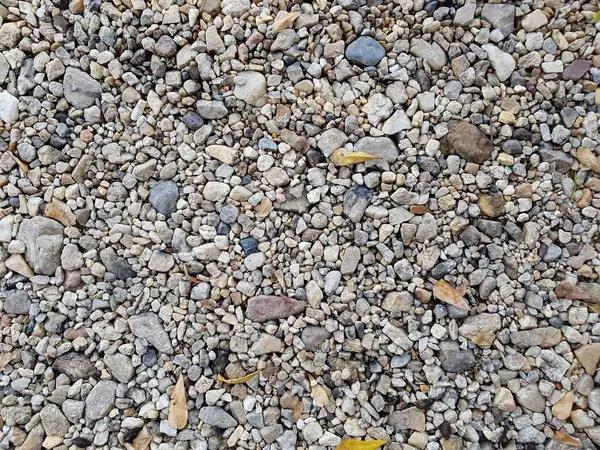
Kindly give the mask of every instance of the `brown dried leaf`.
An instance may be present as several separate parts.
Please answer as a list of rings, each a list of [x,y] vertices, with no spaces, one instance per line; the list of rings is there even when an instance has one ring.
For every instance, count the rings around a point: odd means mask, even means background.
[[[383,440],[371,440],[367,441],[353,440],[343,440],[336,448],[336,450],[375,450],[380,447],[387,442]]]
[[[241,384],[246,382],[252,379],[258,375],[262,372],[262,369],[261,369],[246,375],[242,377],[231,379],[226,379],[218,373],[217,377],[218,381],[220,381],[229,384]]]
[[[465,300],[459,291],[443,280],[439,280],[434,284],[433,291],[434,296],[440,300],[444,302],[465,310],[469,310],[470,308]]]
[[[576,151],[576,157],[580,163],[584,164],[596,173],[600,173],[600,161],[592,151],[588,148],[584,148]]]
[[[188,269],[188,265],[187,264],[183,264],[183,272],[186,278],[192,283],[196,283],[196,284],[208,281],[209,279],[206,277],[201,277],[202,279],[189,275]]]
[[[171,403],[168,417],[168,421],[171,426],[176,429],[182,429],[187,425],[188,413],[186,399],[186,393],[183,375],[181,373],[171,395]]]
[[[292,12],[283,11],[279,11],[273,23],[273,31],[277,32],[277,33],[281,32],[291,26],[296,19],[301,13],[296,11]]]
[[[574,392],[572,391],[563,396],[552,408],[552,412],[553,416],[560,420],[565,420],[569,417],[571,413],[574,400]]]
[[[76,217],[68,206],[64,203],[58,200],[54,199],[51,203],[46,204],[45,209],[45,215],[58,221],[66,226],[74,226],[76,223]]]
[[[556,441],[560,443],[568,446],[579,447],[582,445],[580,440],[573,437],[566,433],[562,431],[555,431],[553,439]]]
[[[132,444],[134,450],[146,450],[149,446],[153,436],[149,433],[145,425],[144,425],[134,440]]]
[[[347,166],[368,161],[370,160],[379,159],[379,157],[366,152],[351,152],[344,149],[339,149],[334,151],[330,158],[333,163],[338,166]]]
[[[9,152],[9,154],[19,167],[22,173],[22,176],[26,176],[29,170],[29,169],[28,165],[15,156],[14,154]]]

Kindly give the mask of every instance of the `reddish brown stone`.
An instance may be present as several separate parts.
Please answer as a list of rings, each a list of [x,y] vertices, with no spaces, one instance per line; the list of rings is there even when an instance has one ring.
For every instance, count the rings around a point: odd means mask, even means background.
[[[264,322],[269,320],[286,319],[290,316],[295,315],[305,310],[305,303],[290,298],[285,296],[258,296],[249,299],[246,311],[246,317],[255,322]]]

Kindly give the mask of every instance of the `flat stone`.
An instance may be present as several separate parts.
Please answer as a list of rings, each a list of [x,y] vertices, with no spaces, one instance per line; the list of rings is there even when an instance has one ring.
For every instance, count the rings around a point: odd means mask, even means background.
[[[421,410],[415,407],[414,407],[399,411],[394,411],[389,415],[388,424],[394,427],[395,431],[408,430],[412,430],[420,432],[425,431],[426,420],[425,413]]]
[[[77,109],[84,109],[92,106],[102,93],[102,88],[99,82],[94,79],[88,74],[78,69],[71,67],[67,67],[65,73],[63,81],[65,99]]]
[[[132,333],[137,337],[145,339],[148,343],[154,347],[160,352],[165,353],[169,355],[173,354],[173,349],[168,335],[164,330],[161,319],[154,312],[148,312],[136,315],[129,318],[128,323]]]
[[[538,346],[542,348],[549,348],[558,345],[562,339],[562,333],[558,329],[551,327],[541,327],[536,329],[512,332],[510,335],[510,339],[513,345],[522,348],[528,348],[534,346]]]
[[[52,219],[40,216],[36,216],[32,218],[23,220],[20,226],[16,239],[24,243],[26,248],[25,256],[29,265],[35,273],[46,275],[54,275],[56,269],[60,266],[63,243],[63,233],[64,227],[58,222]]]
[[[258,296],[250,298],[247,303],[246,313],[246,317],[252,321],[261,323],[269,320],[286,319],[290,316],[299,314],[306,308],[305,303],[285,296]]]
[[[501,32],[503,37],[509,36],[513,31],[515,27],[515,5],[507,3],[500,3],[496,4],[492,3],[486,3],[483,7],[481,13],[481,18],[489,23]]]
[[[6,296],[3,302],[3,307],[4,311],[8,314],[15,315],[24,315],[29,314],[30,309],[31,305],[31,301],[28,294],[22,290],[15,289],[5,291]]]
[[[104,356],[104,361],[114,378],[116,378],[119,382],[124,383],[128,383],[132,379],[135,374],[135,370],[133,366],[130,358],[120,353],[116,353],[114,354],[108,354]]]
[[[367,161],[364,163],[367,168],[380,168],[384,170],[389,169],[390,164],[396,161],[400,151],[394,141],[386,137],[364,137],[357,141],[354,147],[354,151],[366,152],[378,157],[380,159]]]
[[[598,367],[598,363],[600,362],[600,343],[595,343],[593,344],[589,344],[576,349],[574,353],[581,365],[590,376],[594,376]]]
[[[481,47],[485,50],[498,78],[502,82],[508,80],[516,67],[516,62],[513,57],[496,46],[492,44],[486,44]]]
[[[48,404],[41,410],[40,415],[41,421],[47,435],[51,435],[63,437],[69,432],[70,424],[57,405],[53,404]]]
[[[360,36],[349,44],[346,49],[346,58],[353,63],[364,67],[369,66],[377,66],[381,60],[385,57],[386,51],[384,47],[372,37],[368,36]]]
[[[318,139],[317,145],[325,157],[329,157],[336,150],[343,147],[348,141],[348,136],[342,131],[336,128],[330,128],[322,133],[320,139]]]
[[[225,429],[237,426],[238,422],[229,414],[222,408],[218,406],[206,406],[201,408],[198,412],[198,418],[203,422],[214,427],[219,428]]]
[[[85,399],[86,408],[85,409],[85,414],[86,420],[92,422],[104,418],[114,408],[115,397],[118,384],[116,382],[107,380],[101,380],[95,385]]]
[[[370,202],[372,195],[372,190],[363,186],[354,186],[348,190],[344,198],[343,207],[344,215],[349,218],[352,222],[357,223],[361,221],[366,210]]]
[[[447,63],[447,57],[446,53],[441,46],[435,42],[432,44],[422,39],[413,39],[410,46],[410,53],[415,56],[424,59],[433,70],[441,70]]]
[[[563,80],[578,80],[582,78],[588,72],[591,67],[591,62],[586,60],[575,60],[568,66],[563,70],[562,75]]]
[[[99,378],[100,373],[84,354],[75,352],[71,352],[58,356],[52,365],[52,369],[57,372],[65,374],[74,382],[80,379],[86,380],[90,378]]]
[[[446,155],[456,154],[470,162],[482,164],[489,158],[493,150],[493,144],[489,138],[473,124],[463,121],[453,121],[448,122],[448,134],[443,137],[440,142],[442,152]]]
[[[236,77],[234,92],[235,97],[246,102],[251,106],[260,107],[264,106],[267,102],[267,81],[265,77],[262,73],[254,71],[244,71],[238,73]]]
[[[275,353],[279,353],[283,352],[284,348],[284,344],[282,340],[274,336],[267,334],[262,334],[258,339],[253,345],[251,349],[251,352],[258,356],[266,354]]]
[[[124,280],[135,277],[136,275],[131,266],[125,259],[117,255],[113,248],[106,248],[100,251],[100,258],[109,273],[113,274],[117,279]]]
[[[330,334],[325,328],[317,326],[308,326],[302,331],[301,338],[305,346],[308,351],[317,351],[325,340],[329,338]]]
[[[168,180],[161,180],[151,188],[148,196],[148,200],[156,211],[166,216],[169,216],[177,210],[177,202],[179,199],[179,188],[175,182]]]
[[[440,343],[440,351],[438,356],[441,362],[441,365],[444,370],[450,372],[460,373],[468,370],[475,365],[476,360],[472,350],[468,349],[461,349],[456,341],[447,340]]]

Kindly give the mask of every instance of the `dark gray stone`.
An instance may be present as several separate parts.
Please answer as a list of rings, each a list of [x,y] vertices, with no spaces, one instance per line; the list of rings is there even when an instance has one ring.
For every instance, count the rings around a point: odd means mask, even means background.
[[[360,36],[348,45],[346,49],[346,58],[353,63],[357,64],[364,67],[369,66],[377,66],[381,60],[385,57],[386,51],[384,47],[372,37],[368,36]]]
[[[349,218],[352,222],[357,223],[361,221],[372,197],[372,190],[364,186],[354,186],[348,190],[344,198],[343,207],[344,215]]]
[[[438,357],[440,359],[441,365],[444,370],[449,372],[460,373],[468,370],[475,365],[476,360],[472,350],[468,349],[461,349],[459,345],[456,341],[448,340],[440,343],[440,349]]]
[[[31,303],[29,296],[24,290],[10,290],[6,291],[6,297],[3,304],[4,311],[9,314],[16,315],[22,315],[29,314]]]
[[[99,378],[100,373],[84,354],[75,352],[70,352],[56,358],[56,359],[52,365],[54,371],[65,374],[73,381],[81,379],[87,380],[89,378]]]
[[[166,216],[170,216],[177,208],[177,202],[179,199],[179,190],[177,185],[175,182],[168,180],[162,180],[150,189],[148,199],[156,211]]]

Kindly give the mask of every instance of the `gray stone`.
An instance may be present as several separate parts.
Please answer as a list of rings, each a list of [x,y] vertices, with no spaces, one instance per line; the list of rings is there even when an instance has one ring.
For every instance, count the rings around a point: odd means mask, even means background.
[[[131,267],[131,265],[123,258],[117,255],[113,248],[108,247],[100,251],[100,258],[106,269],[109,273],[113,274],[116,278],[124,281],[128,279],[136,276],[136,274]]]
[[[301,338],[307,350],[312,351],[317,351],[326,339],[328,339],[330,334],[325,328],[317,326],[309,326],[304,329],[302,333]]]
[[[541,413],[545,411],[546,401],[540,392],[537,384],[528,384],[519,390],[516,394],[516,398],[519,404],[533,412],[537,412]]]
[[[76,424],[83,417],[85,408],[85,402],[77,400],[70,399],[66,399],[61,405],[64,416],[72,423]]]
[[[349,218],[352,222],[356,223],[360,222],[370,202],[372,195],[372,190],[363,186],[354,186],[348,190],[344,198],[343,207],[344,215]]]
[[[56,269],[60,266],[63,241],[63,233],[64,227],[58,222],[52,219],[40,216],[36,216],[30,219],[26,219],[21,223],[16,239],[24,243],[26,248],[25,256],[28,263],[35,273],[46,275],[54,275]]]
[[[481,18],[489,23],[501,32],[503,37],[506,37],[513,32],[515,25],[515,5],[507,3],[501,4],[503,3],[495,4],[486,2],[481,11]]]
[[[177,210],[177,202],[179,199],[179,190],[177,185],[175,182],[168,180],[161,180],[151,188],[148,196],[148,200],[156,211],[166,216],[169,216]]]
[[[229,414],[219,406],[207,406],[200,408],[198,414],[198,418],[203,422],[207,424],[215,427],[224,429],[234,427],[238,425],[238,422]]]
[[[129,318],[128,321],[129,326],[133,334],[137,337],[145,339],[150,344],[156,348],[159,352],[168,354],[169,355],[173,354],[173,349],[168,335],[164,330],[161,319],[154,312],[149,312],[136,315]]]
[[[92,106],[97,98],[99,98],[102,93],[102,88],[99,82],[95,80],[88,74],[78,69],[71,67],[67,67],[63,81],[64,91],[64,95],[67,101],[77,109],[84,109]]]
[[[471,349],[462,349],[456,341],[447,340],[439,343],[440,351],[438,355],[442,367],[445,371],[459,373],[468,370],[475,365],[476,361],[475,356]]]
[[[435,42],[432,44],[420,38],[418,39],[413,39],[410,46],[410,53],[415,56],[426,60],[430,67],[434,70],[441,70],[447,63],[447,55],[443,48]]]
[[[17,122],[19,118],[19,100],[8,92],[4,91],[5,92],[0,92],[0,120],[8,124],[13,124]]]
[[[364,137],[357,141],[354,147],[354,151],[366,152],[378,157],[379,159],[375,160],[371,160],[364,163],[367,168],[377,167],[387,171],[391,163],[395,162],[399,154],[398,146],[390,138],[384,137]]]
[[[48,404],[40,411],[40,418],[47,435],[51,435],[63,437],[69,432],[70,424],[59,408],[59,407],[54,404]]]
[[[372,37],[368,36],[360,36],[349,44],[346,49],[346,58],[353,63],[364,67],[367,66],[377,66],[381,60],[385,57],[386,51],[384,47]]]
[[[210,101],[201,99],[197,101],[196,106],[198,114],[204,119],[214,120],[222,118],[228,114],[228,111],[223,102],[215,100]]]
[[[113,354],[108,354],[104,356],[104,362],[115,379],[122,383],[128,383],[132,379],[135,374],[135,370],[133,366],[130,358],[120,353]]]
[[[453,24],[459,26],[465,26],[469,24],[474,18],[475,13],[477,5],[473,3],[469,3],[457,9],[453,20]]]
[[[388,424],[394,427],[396,431],[414,430],[415,431],[421,432],[425,431],[426,420],[425,413],[421,410],[415,407],[414,407],[399,411],[394,411],[389,415]]]
[[[29,314],[31,303],[29,296],[24,290],[14,289],[16,290],[9,290],[5,291],[6,298],[4,299],[3,306],[4,310],[7,314],[16,315],[22,315]]]
[[[318,140],[317,145],[318,147],[325,156],[325,157],[329,157],[336,150],[344,146],[348,140],[348,136],[342,131],[336,128],[331,128],[323,132]]]
[[[52,369],[57,372],[67,375],[72,381],[76,381],[80,379],[99,378],[100,373],[84,354],[75,352],[71,352],[58,356],[52,365]]]
[[[244,71],[238,73],[235,80],[235,84],[234,93],[235,97],[246,102],[251,106],[260,107],[264,106],[267,102],[267,81],[265,77],[262,73],[254,71]]]
[[[104,418],[113,409],[114,405],[116,392],[118,384],[116,382],[107,380],[101,380],[92,389],[85,399],[86,408],[85,409],[85,414],[86,420],[91,422]]]

